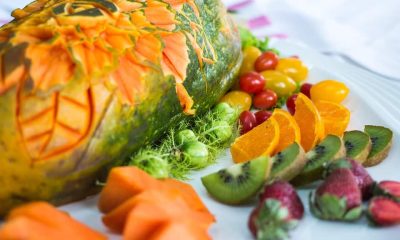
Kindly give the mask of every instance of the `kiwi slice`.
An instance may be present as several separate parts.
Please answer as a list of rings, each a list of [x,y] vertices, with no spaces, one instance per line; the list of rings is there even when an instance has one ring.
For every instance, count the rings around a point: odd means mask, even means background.
[[[271,169],[271,158],[263,156],[247,162],[236,164],[230,167],[208,175],[201,178],[201,180],[210,195],[220,202],[227,204],[240,204],[245,202],[255,196],[268,177]]]
[[[333,135],[328,135],[325,139],[313,148],[313,149],[306,153],[307,162],[300,174],[295,177],[292,181],[293,185],[300,186],[305,185],[313,182],[322,178],[324,167],[331,162],[335,160],[343,158],[346,154],[344,144],[341,138],[337,136]]]
[[[365,162],[371,150],[372,143],[371,142],[369,135],[361,131],[355,130],[353,131],[349,131],[345,132],[343,138],[346,150],[346,156],[355,160],[361,163]]]
[[[270,179],[289,181],[300,173],[304,167],[307,161],[303,148],[297,143],[293,143],[286,148],[282,151],[276,154],[272,159],[272,167],[270,177]]]
[[[382,162],[387,156],[392,145],[393,133],[390,129],[380,126],[365,125],[364,132],[366,132],[369,136],[371,140],[372,144],[371,150],[368,156],[366,161],[362,164],[366,167],[374,166]]]

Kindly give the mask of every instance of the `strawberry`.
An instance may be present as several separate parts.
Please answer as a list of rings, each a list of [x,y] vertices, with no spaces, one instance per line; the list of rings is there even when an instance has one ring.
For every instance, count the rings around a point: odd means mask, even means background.
[[[374,181],[367,171],[361,164],[356,161],[352,159],[346,158],[348,159],[342,159],[334,162],[330,164],[327,171],[324,175],[329,175],[329,173],[338,168],[349,168],[355,177],[357,181],[359,187],[361,191],[363,200],[367,200],[371,198],[372,196],[372,192],[374,184]]]
[[[249,227],[253,235],[258,239],[262,239],[266,240],[273,239],[284,239],[288,238],[288,233],[290,229],[295,227],[304,214],[304,207],[295,189],[289,183],[282,181],[278,181],[265,186],[260,196],[260,200],[258,205],[252,212],[249,218]]]
[[[373,190],[375,196],[379,195],[380,196],[385,196],[390,198],[394,200],[395,201],[400,202],[400,182],[392,181],[382,181],[378,183],[377,183],[374,188],[374,192]]]
[[[378,226],[388,226],[393,225],[400,224],[400,203],[397,202],[389,198],[380,196],[378,197],[374,197],[370,202],[368,208],[368,217],[370,221],[374,224]]]
[[[310,193],[310,208],[313,215],[321,219],[328,220],[333,220],[352,221],[358,219],[362,213],[362,205],[361,192],[356,178],[349,168],[337,168],[331,172],[331,173],[317,189],[315,193]]]

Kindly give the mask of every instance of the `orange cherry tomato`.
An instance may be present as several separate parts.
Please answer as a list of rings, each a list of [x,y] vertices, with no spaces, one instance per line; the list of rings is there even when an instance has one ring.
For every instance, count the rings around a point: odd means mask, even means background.
[[[243,60],[239,75],[242,75],[255,70],[254,67],[254,65],[259,56],[262,54],[261,50],[256,47],[252,46],[247,46],[243,51]]]
[[[266,83],[265,87],[275,92],[278,96],[279,97],[285,97],[289,96],[296,90],[297,86],[295,81],[286,75],[278,71],[274,70],[267,70],[260,73],[262,74],[265,79]]]
[[[335,80],[324,80],[312,86],[310,92],[311,98],[314,102],[322,100],[325,101],[329,101],[337,103],[341,103],[347,96],[349,92],[349,90],[347,86],[343,83]]]
[[[241,91],[233,91],[229,92],[221,98],[220,102],[225,102],[229,104],[231,106],[235,108],[238,108],[239,112],[244,112],[242,111],[250,110],[252,103],[252,99],[251,95],[245,92]]]
[[[295,58],[281,58],[278,62],[277,67],[276,65],[276,70],[281,72],[287,75],[294,80],[299,83],[300,82],[305,81],[308,75],[308,69],[306,65],[299,59]]]

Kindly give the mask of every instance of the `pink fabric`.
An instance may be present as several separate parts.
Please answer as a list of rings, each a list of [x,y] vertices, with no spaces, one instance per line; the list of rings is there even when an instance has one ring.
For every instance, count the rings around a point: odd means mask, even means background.
[[[274,34],[269,34],[268,37],[273,38],[280,39],[284,39],[288,38],[288,35],[284,33],[276,33]]]
[[[267,16],[264,15],[248,20],[247,24],[250,29],[252,29],[259,28],[267,26],[271,24],[271,22]]]
[[[228,6],[228,10],[232,11],[236,11],[248,5],[254,1],[252,0],[244,0],[244,1]]]

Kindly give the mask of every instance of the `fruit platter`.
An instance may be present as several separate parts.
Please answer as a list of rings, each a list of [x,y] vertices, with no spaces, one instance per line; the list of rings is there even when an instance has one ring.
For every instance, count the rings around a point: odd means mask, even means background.
[[[307,47],[286,41],[271,42],[256,37],[247,29],[237,25],[218,0],[203,1],[154,0],[142,1],[82,0],[56,1],[38,0],[12,13],[14,20],[0,28],[0,146],[1,182],[5,185],[0,191],[0,240],[95,239],[222,239],[258,239],[262,240],[307,239],[396,239],[399,233],[400,215],[400,175],[398,171],[399,108],[396,104],[399,85],[380,78],[356,67],[328,58]]]

